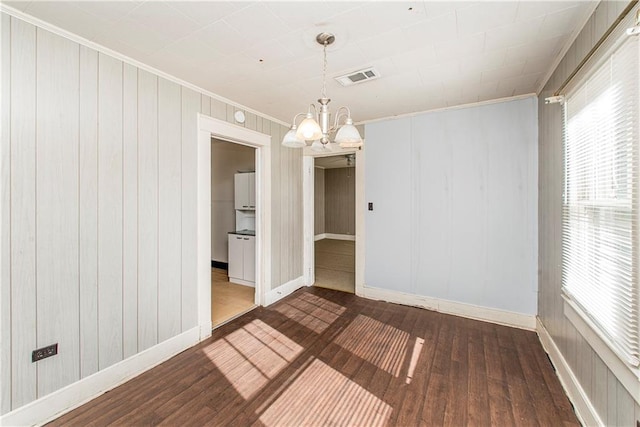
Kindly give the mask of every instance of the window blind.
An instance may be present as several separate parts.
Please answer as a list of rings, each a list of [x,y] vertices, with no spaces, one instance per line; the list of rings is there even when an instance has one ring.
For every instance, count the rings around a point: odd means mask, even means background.
[[[566,96],[564,107],[564,139],[565,189],[563,201],[563,290],[598,327],[613,349],[631,366],[636,367],[640,364],[638,315],[639,220],[638,214],[639,192],[638,158],[639,145],[638,134],[640,81],[638,37],[625,36],[615,44],[577,85]]]

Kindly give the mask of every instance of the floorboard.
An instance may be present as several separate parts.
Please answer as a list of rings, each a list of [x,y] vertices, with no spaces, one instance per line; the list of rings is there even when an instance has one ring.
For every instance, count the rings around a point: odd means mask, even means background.
[[[215,330],[212,337],[124,384],[51,422],[50,426],[167,425],[299,426],[348,425],[360,426],[409,425],[580,425],[534,332],[476,321],[416,308],[363,299],[347,293],[313,287],[300,290],[268,308],[259,307]]]
[[[212,268],[211,273],[212,288],[211,289],[211,305],[212,323],[214,327],[219,325],[238,315],[247,311],[254,307],[255,295],[255,288],[230,282],[227,274],[227,270]]]
[[[332,239],[323,239],[315,242],[315,281],[314,286],[351,293],[355,293],[355,241],[348,241]]]

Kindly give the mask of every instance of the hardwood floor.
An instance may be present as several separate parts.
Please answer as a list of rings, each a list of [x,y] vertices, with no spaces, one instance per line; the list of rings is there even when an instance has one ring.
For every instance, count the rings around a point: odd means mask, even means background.
[[[314,286],[337,290],[351,293],[355,293],[355,241],[349,241],[330,239],[323,239],[315,242],[315,281]]]
[[[212,325],[215,327],[236,316],[245,312],[255,306],[255,288],[241,285],[229,282],[227,271],[222,269],[212,268],[211,277],[212,284],[211,297],[211,307]]]
[[[571,406],[535,333],[410,307],[363,299],[350,294],[317,288],[305,288],[267,308],[259,307],[215,330],[211,338],[52,422],[52,426],[157,425],[309,426],[340,425],[370,426],[465,425],[526,426],[579,425]]]

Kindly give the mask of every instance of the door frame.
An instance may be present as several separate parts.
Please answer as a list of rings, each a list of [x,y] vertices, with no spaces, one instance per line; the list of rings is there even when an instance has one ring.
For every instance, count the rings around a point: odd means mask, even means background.
[[[356,230],[355,237],[356,241],[355,260],[355,295],[364,296],[365,241],[365,224],[364,220],[365,212],[365,157],[364,148],[359,149],[342,149],[338,151],[317,153],[310,150],[305,150],[303,158],[303,212],[304,218],[303,231],[304,235],[303,254],[303,270],[304,284],[311,287],[315,282],[315,239],[314,224],[315,216],[314,179],[315,158],[349,154],[353,152],[356,156],[355,173],[356,180],[355,199],[355,222]]]
[[[255,301],[256,305],[264,305],[266,290],[271,288],[271,202],[271,136],[198,113],[197,180],[197,277],[198,299],[198,323],[200,327],[201,340],[211,335],[212,326],[211,317],[211,137],[218,139],[255,148],[256,187],[256,268]]]

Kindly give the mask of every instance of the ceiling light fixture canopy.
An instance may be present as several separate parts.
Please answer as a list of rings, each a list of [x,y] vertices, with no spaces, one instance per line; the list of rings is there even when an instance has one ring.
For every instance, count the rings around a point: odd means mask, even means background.
[[[310,141],[313,151],[331,151],[331,135],[335,133],[334,142],[345,148],[360,148],[363,144],[362,138],[353,123],[349,109],[343,106],[338,109],[333,125],[330,127],[330,115],[328,104],[331,100],[326,95],[327,47],[335,41],[335,35],[323,32],[316,36],[316,41],[323,46],[323,83],[321,97],[318,101],[320,105],[319,111],[315,104],[310,104],[307,113],[300,113],[295,116],[290,129],[283,138],[281,145],[292,148],[304,148]],[[301,116],[305,117],[297,126],[296,122]],[[340,121],[344,118],[344,124],[340,127]]]

